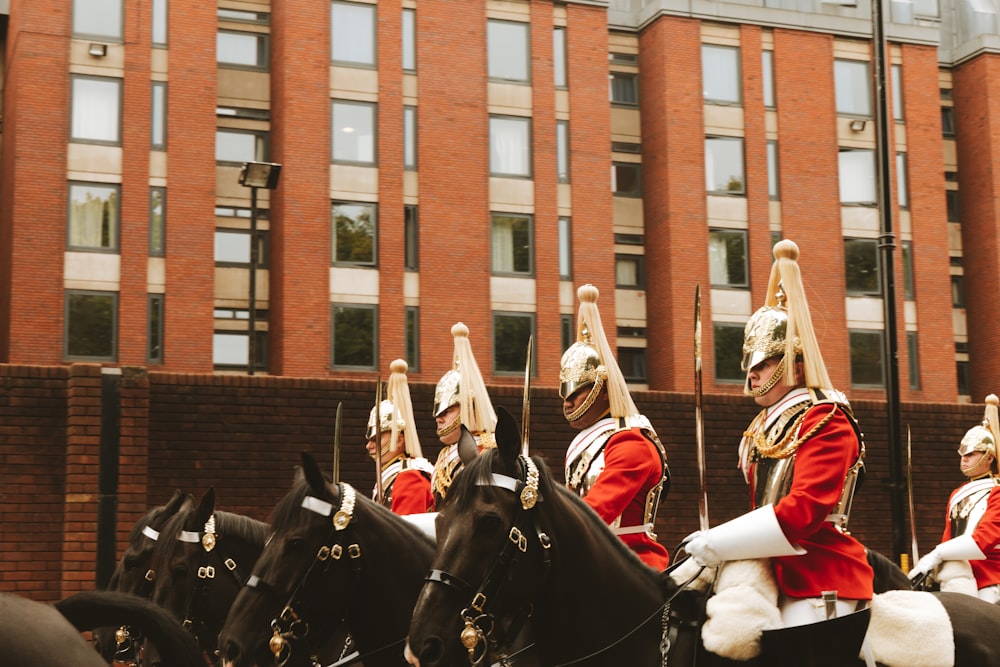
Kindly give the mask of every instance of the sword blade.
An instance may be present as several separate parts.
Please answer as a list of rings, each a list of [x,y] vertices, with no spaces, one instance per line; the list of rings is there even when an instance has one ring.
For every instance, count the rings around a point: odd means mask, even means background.
[[[334,444],[333,467],[333,473],[332,480],[335,485],[339,483],[341,443],[342,415],[342,402],[338,402],[335,421]]]
[[[532,363],[533,335],[531,335],[527,344],[526,359],[522,406],[522,455],[529,456],[529,435],[530,413],[530,384]]]
[[[376,491],[376,502],[381,504],[383,499],[382,470],[381,420],[380,409],[380,405],[382,401],[382,391],[381,376],[379,375],[376,382],[375,415],[376,446],[375,451]]]
[[[912,479],[912,462],[911,439],[910,426],[907,424],[907,449],[906,476],[911,534],[911,548],[912,566],[917,563],[919,556],[915,519],[916,517],[915,512]]]
[[[695,404],[695,433],[697,464],[699,479],[699,526],[702,531],[708,530],[710,526],[709,521],[706,474],[706,463],[704,433],[704,420],[702,408],[702,332],[700,283],[696,288],[695,298],[694,327],[694,382]]]

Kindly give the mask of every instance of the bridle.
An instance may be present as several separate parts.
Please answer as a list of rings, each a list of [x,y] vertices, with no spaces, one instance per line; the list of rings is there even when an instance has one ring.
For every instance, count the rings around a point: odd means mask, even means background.
[[[121,625],[114,630],[115,649],[114,662],[126,665],[140,665],[139,647],[142,642],[142,638],[138,633],[134,633],[128,625]],[[155,571],[148,567],[135,593],[136,595],[145,599],[151,599],[153,591],[153,585],[155,578]],[[144,525],[140,533],[155,545],[158,541],[160,532],[149,525]],[[110,586],[114,587],[114,579]]]
[[[301,607],[301,592],[308,588],[307,583],[315,576],[327,576],[335,563],[344,562],[349,564],[353,576],[349,579],[351,590],[343,592],[342,596],[350,605],[357,600],[362,572],[362,547],[355,534],[352,523],[357,499],[357,492],[349,483],[338,483],[340,505],[335,512],[332,504],[314,496],[305,496],[300,504],[302,508],[325,517],[332,517],[329,532],[306,571],[290,593],[278,617],[271,621],[272,636],[269,642],[269,648],[278,666],[283,667],[293,654],[293,643],[304,640],[309,635],[310,627],[296,606]],[[338,661],[336,665],[345,665],[360,661],[394,647],[404,645],[405,636],[396,641],[361,655],[355,655]],[[250,588],[279,597],[280,593],[276,588],[256,575],[251,575],[246,585]],[[313,664],[318,664],[316,657],[311,657]]]
[[[551,539],[539,528],[532,510],[541,499],[538,489],[539,475],[536,465],[529,457],[523,455],[518,457],[524,480],[493,472],[491,481],[478,482],[479,485],[496,487],[509,490],[517,496],[520,502],[516,507],[508,535],[498,555],[483,581],[476,589],[458,577],[439,569],[430,569],[425,581],[443,584],[470,598],[469,604],[460,612],[463,623],[460,639],[468,654],[470,665],[480,666],[490,651],[502,656],[532,612],[530,603],[520,605],[511,615],[504,628],[499,626],[495,609],[503,598],[505,585],[510,579],[510,574],[528,551],[528,534],[535,534],[542,560],[542,579],[546,576],[551,566]],[[513,656],[499,659],[502,664]]]
[[[200,544],[202,548],[200,552],[199,564],[195,572],[196,580],[193,586],[182,625],[188,629],[200,640],[211,631],[204,617],[204,607],[210,596],[210,588],[216,577],[216,567],[208,562],[212,559],[218,559],[236,582],[237,589],[243,586],[244,578],[241,574],[236,560],[225,553],[224,541],[220,543],[216,530],[216,520],[213,512],[204,525],[202,533],[193,531],[181,530],[176,537],[177,541],[187,543]],[[218,629],[206,641],[214,647],[214,639]]]

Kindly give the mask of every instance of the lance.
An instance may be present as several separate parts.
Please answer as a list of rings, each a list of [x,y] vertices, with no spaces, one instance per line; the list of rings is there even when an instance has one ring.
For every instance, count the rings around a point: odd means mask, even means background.
[[[522,448],[521,453],[524,457],[529,455],[529,434],[530,412],[530,381],[532,361],[533,335],[529,337],[527,345],[522,406]]]
[[[915,514],[912,479],[912,463],[911,440],[910,426],[907,424],[906,478],[911,535],[911,554],[913,566],[917,563],[919,554],[915,521],[916,516]],[[906,570],[910,569],[907,566]]]
[[[380,405],[382,401],[382,393],[381,376],[378,376],[376,383],[375,416],[376,447],[375,454],[376,484],[376,502],[381,504],[383,499],[382,470],[381,420],[380,409]]]
[[[335,421],[334,443],[333,462],[332,481],[334,485],[339,483],[341,440],[342,416],[342,402],[338,402]]]
[[[699,479],[699,526],[702,531],[707,531],[709,527],[708,503],[706,479],[706,464],[704,434],[704,421],[702,409],[702,333],[700,284],[696,286],[694,321],[694,381],[695,403],[695,432],[697,463]]]

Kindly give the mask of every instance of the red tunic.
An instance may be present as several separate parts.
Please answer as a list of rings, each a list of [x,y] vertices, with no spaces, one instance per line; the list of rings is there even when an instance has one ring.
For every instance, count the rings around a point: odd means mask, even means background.
[[[853,537],[843,533],[825,519],[839,502],[846,473],[858,459],[860,443],[847,416],[838,408],[831,420],[800,445],[795,456],[793,481],[789,493],[776,502],[774,509],[778,522],[789,542],[800,546],[808,552],[799,556],[777,557],[771,559],[780,590],[787,596],[799,598],[821,596],[824,591],[836,590],[841,599],[871,600],[873,593],[873,571],[868,562],[864,546]],[[833,405],[826,403],[808,409],[799,429],[800,436],[807,433],[830,413]]]
[[[639,428],[615,432],[609,439],[604,449],[605,467],[583,499],[608,525],[621,515],[621,527],[639,526],[644,523],[645,504],[647,494],[651,488],[660,482],[663,471],[660,455],[655,445],[643,435]],[[639,557],[645,564],[659,571],[666,569],[669,564],[669,553],[665,547],[652,539],[645,531],[619,536]]]
[[[434,498],[431,492],[431,481],[422,471],[415,469],[408,469],[400,472],[395,478],[392,485],[391,510],[398,515],[406,515],[433,511],[435,506]]]
[[[979,588],[1000,584],[1000,551],[996,551],[1000,544],[1000,485],[990,491],[985,512],[972,533],[972,537],[977,545],[987,557],[985,560],[973,560],[969,561]],[[946,516],[945,528],[942,541],[946,541],[958,536],[951,535],[951,520]],[[964,487],[960,487],[953,491],[947,507],[951,508],[951,498]]]

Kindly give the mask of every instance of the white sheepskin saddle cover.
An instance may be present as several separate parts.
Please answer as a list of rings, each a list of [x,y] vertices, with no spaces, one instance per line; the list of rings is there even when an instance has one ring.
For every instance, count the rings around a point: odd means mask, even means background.
[[[707,601],[707,618],[702,628],[702,640],[706,650],[732,660],[745,661],[760,656],[761,650],[760,641],[763,631],[783,627],[778,606],[778,590],[769,562],[764,560],[729,561],[720,568],[715,581],[716,593]],[[954,667],[954,638],[949,616],[937,598],[930,593],[902,590],[876,595],[873,600],[868,637],[876,661],[888,667]],[[671,573],[671,577],[679,586],[696,574],[699,567],[689,558]],[[697,590],[706,590],[712,586],[714,569],[706,568],[690,586]]]
[[[951,560],[943,562],[934,574],[934,578],[939,582],[941,591],[962,593],[973,596],[978,597],[978,585],[976,581],[970,563],[965,560]]]

